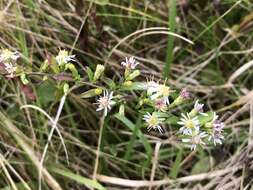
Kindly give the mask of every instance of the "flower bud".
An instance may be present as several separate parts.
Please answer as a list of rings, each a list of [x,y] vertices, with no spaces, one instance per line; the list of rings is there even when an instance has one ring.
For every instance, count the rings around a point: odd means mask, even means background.
[[[99,64],[96,66],[96,68],[93,79],[94,83],[95,82],[101,77],[104,72],[105,69],[103,65]]]
[[[94,88],[96,89],[91,89],[87,91],[82,93],[81,96],[83,98],[89,98],[100,95],[100,93],[101,95],[103,90],[100,88]]]
[[[63,91],[66,96],[69,90],[69,86],[68,83],[65,83],[63,86]]]
[[[127,81],[123,83],[124,86],[129,87],[134,83],[131,81]]]
[[[186,88],[183,88],[180,93],[180,94],[174,101],[170,106],[171,107],[177,106],[181,104],[185,101],[189,99],[190,99],[190,95],[189,90],[188,92]]]
[[[119,113],[120,115],[124,115],[125,111],[125,107],[122,103],[122,105],[120,105],[119,109]]]
[[[103,90],[100,88],[96,88],[94,91],[96,95],[100,95],[101,94]]]

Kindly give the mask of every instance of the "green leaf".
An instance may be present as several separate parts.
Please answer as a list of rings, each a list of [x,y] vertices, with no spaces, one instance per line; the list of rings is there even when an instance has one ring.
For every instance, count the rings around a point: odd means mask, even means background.
[[[212,159],[212,156],[211,158],[207,156],[202,158],[193,166],[193,167],[191,171],[192,176],[194,174],[196,174],[208,172],[211,168],[212,165],[211,164],[210,159]]]
[[[177,176],[180,169],[180,165],[182,158],[182,153],[183,153],[182,149],[179,149],[178,153],[177,154],[175,162],[174,162],[170,171],[170,177],[174,179],[176,179]]]
[[[90,82],[94,81],[93,80],[94,74],[92,70],[88,67],[87,66],[86,71]]]
[[[104,6],[108,4],[109,2],[109,0],[96,0],[95,3],[99,5]]]
[[[115,83],[112,79],[104,77],[104,82],[108,85],[110,89],[115,89],[116,88],[116,84]]]
[[[168,38],[167,48],[166,59],[166,63],[164,67],[164,71],[163,75],[164,79],[169,78],[170,70],[171,64],[172,66],[173,61],[174,39],[175,37],[173,35],[169,35]],[[168,22],[169,26],[171,32],[174,32],[176,27],[176,18],[177,4],[177,0],[170,0],[169,3],[169,18]]]
[[[72,173],[71,171],[59,169],[60,168],[52,168],[52,172],[54,172],[60,175],[68,178],[79,183],[84,185],[88,187],[95,188],[99,190],[106,190],[106,188],[104,188],[101,184],[94,180],[92,180],[88,178],[81,176],[77,174]]]
[[[50,102],[55,100],[55,93],[56,89],[55,85],[48,81],[46,81],[42,83],[39,87],[37,91],[37,95],[39,100],[41,104],[45,106],[46,105]]]
[[[87,91],[86,91],[80,95],[82,99],[83,98],[90,98],[96,96],[95,90],[97,89],[91,89]]]
[[[143,82],[134,82],[129,86],[123,85],[121,88],[121,90],[145,90],[145,84],[147,83]]]
[[[201,126],[208,122],[212,120],[214,115],[214,112],[210,111],[205,113],[207,114],[207,116],[201,115],[199,115],[197,116],[200,124]]]

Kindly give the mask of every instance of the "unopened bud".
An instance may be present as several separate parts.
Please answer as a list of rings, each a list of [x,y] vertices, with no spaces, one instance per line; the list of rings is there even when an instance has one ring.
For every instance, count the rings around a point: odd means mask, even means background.
[[[122,105],[120,105],[119,112],[120,115],[124,115],[125,111],[125,107],[122,103]]]
[[[132,86],[133,82],[131,81],[127,81],[122,84],[127,87],[128,87]]]
[[[96,88],[94,91],[96,95],[100,95],[101,94],[103,90],[100,88]]]
[[[96,68],[93,79],[94,83],[95,82],[101,77],[104,72],[105,68],[103,65],[99,64],[96,66]]]

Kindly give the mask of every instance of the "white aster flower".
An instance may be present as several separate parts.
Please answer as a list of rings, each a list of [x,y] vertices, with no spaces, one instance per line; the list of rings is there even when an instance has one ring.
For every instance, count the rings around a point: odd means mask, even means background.
[[[202,139],[208,136],[206,133],[207,132],[200,132],[199,134],[199,130],[198,130],[194,132],[191,136],[183,138],[182,141],[182,142],[188,144],[185,146],[190,147],[191,150],[195,150],[198,145],[202,146],[206,144],[205,143]]]
[[[145,86],[146,91],[147,89],[147,94],[150,95],[152,95],[155,91],[156,93],[159,86],[159,83],[155,82],[154,80],[150,80],[149,82],[148,80]]]
[[[57,56],[56,55],[56,60],[59,65],[65,64],[71,61],[76,61],[75,59],[75,55],[69,55],[69,52],[65,50],[60,50]]]
[[[160,85],[162,84],[158,85],[156,89],[155,88],[155,92],[154,94],[150,96],[151,100],[154,100],[158,98],[163,98],[168,106],[169,104],[169,97],[171,92],[170,87],[169,87],[164,84]]]
[[[13,78],[15,74],[17,67],[15,66],[11,63],[4,63],[5,69],[8,74],[8,77]]]
[[[194,131],[199,130],[199,122],[197,117],[195,117],[191,118],[188,112],[186,115],[182,113],[182,118],[177,123],[183,126],[179,129],[179,133],[181,133],[185,135],[189,135],[193,134]]]
[[[13,52],[8,49],[3,49],[2,51],[1,49],[0,56],[0,61],[6,62],[7,61],[15,61],[20,57],[20,53],[17,51],[15,51]]]
[[[140,63],[136,61],[135,57],[131,56],[133,57],[127,58],[126,56],[125,61],[121,62],[121,66],[122,65],[127,69],[131,70],[135,69],[135,67]]]
[[[212,134],[209,135],[208,140],[213,142],[216,147],[216,144],[222,144],[222,142],[224,139],[224,137],[221,131],[219,131],[213,130]]]
[[[224,137],[222,133],[223,133],[224,123],[219,120],[218,121],[218,116],[215,112],[211,123],[211,133],[209,135],[208,139],[209,141],[213,141],[213,142],[216,147],[216,144],[222,144],[222,142],[224,139]]]
[[[95,104],[98,104],[98,108],[95,110],[98,111],[104,110],[104,116],[107,116],[108,111],[112,109],[110,108],[117,102],[113,101],[114,96],[113,98],[113,92],[111,92],[109,93],[106,89],[103,94],[104,95],[100,97]]]
[[[143,121],[144,119],[148,127],[148,131],[150,131],[152,129],[156,130],[156,129],[161,133],[163,133],[163,129],[162,129],[161,125],[164,120],[165,119],[160,117],[155,113],[154,112],[151,114],[147,112],[144,116],[143,119]]]

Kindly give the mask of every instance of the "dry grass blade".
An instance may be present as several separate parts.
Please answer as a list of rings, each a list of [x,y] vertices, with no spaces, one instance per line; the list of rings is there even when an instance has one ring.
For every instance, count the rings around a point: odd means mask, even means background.
[[[26,139],[25,135],[14,125],[13,124],[1,111],[0,114],[0,118],[2,126],[6,128],[6,129],[14,138],[17,142],[22,148],[26,153],[38,170],[39,171],[41,167],[40,166],[40,162],[36,155],[36,154],[26,141],[23,139]],[[51,175],[43,166],[42,170],[42,174],[45,180],[50,187],[54,190],[63,190],[60,185]]]
[[[97,180],[106,183],[120,186],[129,187],[137,187],[135,188],[142,187],[159,186],[168,184],[179,183],[187,183],[196,181],[200,181],[208,179],[211,179],[218,176],[222,176],[228,173],[233,171],[234,172],[241,168],[239,167],[230,167],[232,168],[228,168],[221,170],[219,170],[207,173],[193,175],[179,178],[175,180],[172,180],[168,178],[151,182],[146,180],[132,180],[114,177],[113,177],[102,175],[97,174]]]
[[[228,80],[227,84],[232,84],[233,82],[234,81],[243,73],[249,69],[249,68],[253,66],[253,60],[243,65],[239,68],[232,74]]]
[[[24,180],[17,172],[8,162],[2,154],[0,154],[0,158],[3,162],[4,165],[5,163],[12,172],[22,183],[24,188],[28,190],[32,190],[31,189],[29,186]]]
[[[4,173],[9,181],[13,190],[18,190],[16,186],[14,181],[13,180],[6,167],[5,168],[5,164],[2,158],[2,154],[1,156],[0,161],[1,168],[2,168]]]
[[[26,108],[31,108],[37,110],[48,118],[51,124],[53,125],[54,121],[52,117],[51,117],[42,109],[36,106],[32,105],[25,105],[21,107],[21,109]],[[55,129],[57,132],[60,138],[61,142],[62,143],[66,158],[67,163],[69,163],[69,158],[66,146],[64,142],[64,138],[62,136],[60,131],[58,127],[55,128]]]
[[[161,142],[157,142],[155,148],[153,160],[152,159],[153,163],[150,177],[150,181],[151,185],[149,186],[149,190],[152,190],[152,184],[154,180],[155,173],[158,161],[159,157],[158,159],[160,147],[161,146]]]

